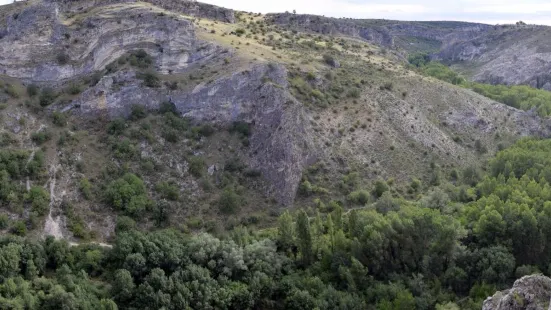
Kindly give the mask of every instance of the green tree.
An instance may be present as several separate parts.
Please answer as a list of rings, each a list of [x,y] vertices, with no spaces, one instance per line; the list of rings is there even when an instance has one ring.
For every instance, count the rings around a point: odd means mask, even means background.
[[[298,212],[296,227],[297,237],[297,241],[298,245],[304,265],[309,265],[312,261],[313,257],[312,246],[312,239],[310,227],[309,220],[308,216],[304,210]]]

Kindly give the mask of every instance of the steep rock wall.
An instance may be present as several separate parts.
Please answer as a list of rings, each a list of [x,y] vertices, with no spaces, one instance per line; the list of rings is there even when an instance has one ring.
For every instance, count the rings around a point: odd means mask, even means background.
[[[112,10],[108,7],[99,8],[83,20],[79,25],[73,26],[62,20],[56,3],[39,3],[23,10],[17,17],[10,17],[7,22],[6,34],[0,41],[0,74],[36,82],[58,82],[100,70],[130,50],[143,49],[155,57],[157,70],[163,73],[172,72],[176,73],[184,71],[189,64],[210,59],[223,51],[219,46],[196,39],[193,24],[189,20],[164,16],[160,12],[132,5]]]

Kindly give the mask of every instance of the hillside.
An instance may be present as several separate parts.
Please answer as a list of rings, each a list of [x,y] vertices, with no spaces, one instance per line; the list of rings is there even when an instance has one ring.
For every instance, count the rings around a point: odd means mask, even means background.
[[[113,234],[114,212],[138,217],[139,212],[112,208],[102,193],[110,183],[126,173],[137,174],[154,200],[163,198],[163,193],[155,189],[166,183],[175,195],[163,207],[165,212],[172,215],[164,225],[191,228],[227,229],[238,223],[269,223],[281,205],[308,205],[318,198],[327,203],[334,199],[344,201],[351,191],[370,187],[377,180],[394,180],[396,194],[408,195],[410,181],[419,177],[425,185],[437,184],[451,172],[477,166],[485,157],[523,136],[547,136],[549,128],[537,116],[506,107],[466,90],[418,75],[406,69],[378,47],[350,39],[281,30],[264,21],[264,16],[239,13],[236,23],[223,23],[229,13],[219,20],[200,19],[179,14],[189,10],[164,3],[163,8],[148,2],[99,2],[87,8],[72,2],[33,2],[6,7],[21,10],[8,18],[7,32],[0,42],[6,93],[3,130],[10,138],[10,149],[31,152],[41,149],[44,154],[43,172],[28,182],[29,186],[44,186],[49,189],[53,218],[33,213],[33,230],[39,231],[46,219],[46,233],[69,237],[75,233],[72,221],[81,222],[77,236],[105,238]],[[25,202],[9,207],[13,219],[28,217]],[[219,201],[226,194],[240,203],[221,213]],[[361,181],[346,190],[337,185],[350,174]],[[191,13],[216,18],[220,15],[207,6]],[[166,115],[147,115],[161,108],[185,118],[181,121]],[[229,213],[233,220],[220,227],[216,219]],[[90,187],[87,201],[83,202],[82,182]],[[75,206],[70,219],[63,209],[66,204]],[[153,222],[144,220],[143,225],[149,227]]]
[[[549,44],[550,27],[545,26],[520,24],[514,25],[489,25],[472,23],[439,21],[430,22],[339,19],[308,15],[296,15],[288,13],[268,15],[270,22],[288,29],[299,29],[316,33],[352,37],[385,47],[404,57],[417,53],[429,53],[432,58],[449,64],[472,80],[483,83],[513,85],[524,85],[551,90],[551,85],[548,74],[551,63]]]
[[[336,19],[305,15],[238,12],[193,1],[161,0],[33,0],[0,6],[0,233],[0,308],[175,309],[480,309],[485,297],[512,285],[513,278],[549,270],[550,227],[548,223],[551,175],[549,164],[551,126],[546,97],[526,86],[511,99],[512,90],[466,81],[444,64],[428,61],[439,57],[475,80],[513,84],[531,83],[532,76],[515,71],[513,80],[495,78],[497,51],[517,52],[517,45],[505,45],[532,26],[502,27],[456,22],[412,22]],[[477,40],[500,42],[500,47],[484,43],[476,57],[460,61],[455,50]],[[407,55],[430,52],[419,66],[406,63]],[[527,56],[525,67],[534,68],[538,62]]]

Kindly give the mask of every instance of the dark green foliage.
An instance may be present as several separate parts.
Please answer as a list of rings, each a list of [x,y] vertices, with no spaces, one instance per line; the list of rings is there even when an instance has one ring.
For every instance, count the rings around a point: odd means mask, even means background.
[[[219,198],[218,203],[219,208],[222,213],[227,214],[235,214],[240,208],[244,203],[244,198],[237,194],[233,188],[229,187],[222,192]]]
[[[438,62],[429,62],[419,67],[422,73],[456,85],[471,89],[484,96],[513,107],[527,111],[533,109],[541,116],[546,116],[551,115],[551,92],[542,89],[538,89],[523,85],[510,86],[485,84],[473,82],[468,82],[462,77],[448,67]]]
[[[80,180],[79,187],[79,188],[81,192],[86,200],[90,200],[93,198],[92,191],[92,186],[88,179],[84,178]]]
[[[23,221],[19,220],[20,221],[16,221],[12,227],[11,230],[12,233],[18,236],[25,236],[27,232],[27,228],[25,223]]]
[[[387,183],[382,180],[377,180],[375,183],[373,191],[373,194],[378,198],[382,196],[384,192],[388,191],[389,189]]]
[[[64,127],[67,123],[67,115],[64,113],[56,111],[55,110],[52,114],[52,120],[55,125],[60,127]]]
[[[155,88],[160,86],[160,79],[155,71],[148,71],[139,75],[138,77],[144,81],[144,85],[148,87]]]
[[[123,133],[126,128],[126,124],[124,119],[119,118],[112,121],[108,124],[107,129],[108,133],[112,135],[119,135]]]
[[[313,256],[312,248],[313,244],[312,236],[311,234],[309,220],[307,214],[301,210],[298,215],[297,220],[296,228],[297,238],[297,244],[301,253],[302,261],[304,265],[308,265],[312,262]]]
[[[179,193],[180,191],[176,184],[171,183],[167,182],[160,182],[155,186],[155,190],[160,194],[162,198],[174,201],[177,201],[179,198]]]
[[[30,97],[34,97],[39,94],[40,89],[39,88],[37,85],[33,84],[29,84],[27,87],[27,93],[29,96]]]
[[[39,215],[43,216],[47,214],[49,210],[50,195],[41,187],[35,186],[25,195],[25,201],[31,205],[31,210]]]
[[[136,231],[136,222],[129,217],[118,216],[113,249],[102,249],[93,245],[73,246],[51,239],[33,241],[13,236],[0,236],[0,308],[31,309],[255,309],[480,309],[484,299],[505,287],[510,287],[516,277],[541,271],[547,274],[551,259],[551,140],[521,140],[510,148],[502,151],[490,161],[485,177],[477,170],[458,172],[456,185],[444,183],[416,201],[408,201],[401,197],[404,189],[391,182],[377,181],[373,193],[358,191],[360,176],[350,173],[343,178],[341,188],[354,202],[367,205],[357,210],[344,210],[336,201],[323,208],[321,199],[315,202],[327,215],[303,210],[282,212],[276,228],[251,232],[251,228],[238,227],[220,239],[204,233],[184,235],[173,229],[142,233]],[[154,203],[149,200],[144,182],[137,175],[127,174],[104,187],[105,202],[124,213],[148,221],[140,224],[161,227],[169,223],[174,203],[163,200]],[[30,152],[0,150],[0,202],[7,205],[6,198],[12,191],[26,193],[19,197],[34,212],[45,215],[50,198],[43,187],[35,186],[28,193],[18,185],[30,171],[24,168]],[[225,217],[238,211],[244,203],[239,187],[226,187],[218,199],[213,199]],[[68,219],[68,228],[81,238],[91,237],[69,203],[63,201],[62,208]],[[33,222],[17,221],[10,226],[5,216],[0,216],[0,228],[22,236]],[[179,189],[176,184],[160,180],[155,189],[162,198],[170,200]],[[213,225],[196,218],[185,221],[189,229],[212,229]],[[311,193],[315,192],[312,182],[317,182],[313,169],[304,175]],[[414,179],[409,186],[414,196],[422,195],[422,184]],[[41,172],[43,155],[38,152],[30,162],[36,162],[35,176]],[[207,165],[200,157],[191,157],[188,162],[197,161],[202,175]],[[185,122],[176,116],[169,128],[186,127]],[[369,204],[371,194],[379,197],[374,204]]]
[[[148,53],[141,49],[136,51],[131,52],[129,59],[130,66],[131,65],[140,68],[145,69],[149,68],[153,63],[154,60]]]
[[[53,103],[57,97],[58,95],[52,88],[46,87],[47,88],[43,88],[41,92],[39,97],[39,101],[40,105],[44,107],[49,105]]]
[[[66,93],[67,93],[71,95],[76,95],[82,92],[82,90],[80,85],[75,83],[73,83],[67,88]]]
[[[56,55],[56,59],[58,63],[58,64],[63,65],[67,64],[70,60],[69,54],[68,56],[65,52],[60,52]]]
[[[189,167],[189,172],[194,176],[198,178],[202,176],[203,176],[204,172],[205,172],[206,164],[203,158],[197,156],[193,156],[188,159]]]
[[[250,136],[251,132],[251,126],[249,123],[243,122],[234,122],[230,130],[230,132],[234,132],[246,137]]]
[[[51,134],[50,132],[46,130],[43,130],[32,134],[31,137],[32,141],[39,145],[40,145],[50,140],[51,138]]]
[[[107,202],[117,210],[123,211],[125,213],[132,216],[137,217],[141,216],[151,204],[151,202],[147,196],[147,192],[143,181],[135,175],[131,174],[125,174],[124,176],[110,183],[106,190],[105,194]]]
[[[145,118],[147,116],[147,112],[145,107],[143,105],[135,104],[131,106],[131,111],[130,118],[133,120],[137,120]]]
[[[175,115],[179,114],[178,113],[174,104],[175,103],[165,101],[160,104],[159,111],[160,114],[171,113]]]
[[[9,219],[7,215],[5,214],[0,214],[0,230],[2,230],[6,229],[9,225]]]
[[[408,58],[408,62],[414,66],[419,68],[425,66],[426,64],[430,62],[430,57],[428,54],[424,53],[415,53],[417,54],[410,55]]]

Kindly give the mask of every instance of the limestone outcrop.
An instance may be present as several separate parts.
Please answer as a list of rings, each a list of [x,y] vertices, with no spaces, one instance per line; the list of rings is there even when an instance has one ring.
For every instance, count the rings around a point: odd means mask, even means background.
[[[482,310],[546,310],[551,309],[550,305],[551,295],[551,279],[542,275],[532,275],[523,277],[515,282],[513,286],[510,290],[499,292],[485,300],[483,306]]]

